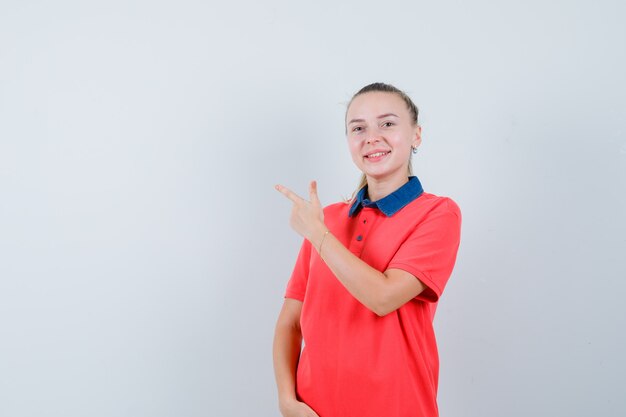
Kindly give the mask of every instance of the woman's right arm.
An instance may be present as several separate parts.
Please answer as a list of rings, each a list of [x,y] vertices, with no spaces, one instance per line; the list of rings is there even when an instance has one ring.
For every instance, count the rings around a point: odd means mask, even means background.
[[[273,348],[273,356],[275,376],[277,384],[280,410],[284,417],[319,417],[310,407],[297,399],[295,390],[296,370],[302,344],[302,336],[300,326],[300,318],[302,307],[302,302],[294,299],[286,298],[276,324]]]

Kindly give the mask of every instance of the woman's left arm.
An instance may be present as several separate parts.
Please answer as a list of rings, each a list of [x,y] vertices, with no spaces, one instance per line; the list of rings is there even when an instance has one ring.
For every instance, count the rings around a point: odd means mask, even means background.
[[[314,180],[310,185],[310,202],[304,199],[285,187],[279,185],[275,188],[292,201],[293,205],[290,222],[293,229],[309,241],[317,249],[320,256],[338,279],[350,293],[366,307],[378,315],[383,316],[394,311],[421,293],[426,287],[420,280],[410,273],[400,269],[388,269],[383,273],[372,267],[351,252],[337,239],[329,232],[324,223],[322,207],[317,194],[317,185]]]

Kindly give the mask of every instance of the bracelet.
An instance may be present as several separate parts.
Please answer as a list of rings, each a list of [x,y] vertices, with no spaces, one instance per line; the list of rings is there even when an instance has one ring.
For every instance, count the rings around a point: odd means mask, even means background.
[[[321,254],[322,246],[326,237],[329,233],[329,230],[326,230],[320,243],[318,251],[318,253],[321,257]]]

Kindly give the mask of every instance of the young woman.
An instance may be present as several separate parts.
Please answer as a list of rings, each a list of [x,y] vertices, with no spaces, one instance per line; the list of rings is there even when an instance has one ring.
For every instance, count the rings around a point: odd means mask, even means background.
[[[276,325],[273,354],[280,409],[284,417],[437,417],[438,356],[432,322],[438,301],[454,266],[460,238],[461,215],[458,207],[451,199],[424,192],[418,178],[411,174],[411,156],[421,144],[421,128],[418,123],[418,110],[407,95],[389,84],[375,83],[362,88],[351,100],[346,113],[346,129],[348,145],[353,161],[363,174],[360,188],[349,203],[338,203],[323,208],[318,198],[316,182],[311,182],[308,201],[279,184],[276,188],[293,202],[290,224],[304,239],[293,273],[288,283],[283,306]]]

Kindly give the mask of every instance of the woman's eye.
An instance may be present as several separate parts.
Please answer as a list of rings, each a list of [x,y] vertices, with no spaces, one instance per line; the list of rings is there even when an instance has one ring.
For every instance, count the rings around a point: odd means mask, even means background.
[[[364,129],[360,126],[357,126],[353,128],[352,131],[354,132],[358,132],[363,130]]]
[[[384,122],[383,125],[385,127],[390,127],[394,125],[394,123],[392,122]]]

